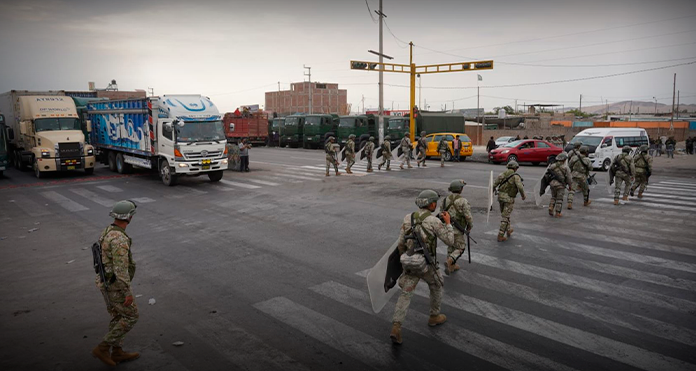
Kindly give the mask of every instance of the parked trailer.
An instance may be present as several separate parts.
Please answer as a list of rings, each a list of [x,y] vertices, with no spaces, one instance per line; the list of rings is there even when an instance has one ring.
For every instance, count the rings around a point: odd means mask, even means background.
[[[224,115],[223,119],[225,132],[227,138],[233,141],[240,141],[244,138],[248,138],[249,142],[253,144],[266,144],[268,139],[268,118],[267,114],[260,112],[249,113],[248,116],[238,116],[233,113],[229,112]]]
[[[91,138],[100,160],[112,170],[124,174],[132,171],[133,166],[157,170],[164,184],[170,186],[175,184],[180,176],[207,174],[210,180],[214,182],[220,181],[228,165],[225,134],[219,112],[214,104],[206,97],[198,95],[166,95],[157,97],[87,103],[87,112],[93,128]]]

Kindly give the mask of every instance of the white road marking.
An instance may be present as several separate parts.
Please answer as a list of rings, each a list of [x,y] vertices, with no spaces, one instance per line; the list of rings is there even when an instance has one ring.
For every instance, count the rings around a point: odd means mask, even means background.
[[[49,191],[45,192],[42,192],[41,195],[49,200],[54,202],[69,211],[74,212],[89,210],[90,209],[86,207],[65,197],[54,191]]]
[[[45,206],[33,201],[26,197],[18,197],[13,203],[23,211],[27,214],[32,217],[37,217],[44,216],[53,214]],[[6,209],[3,208],[4,213]]]
[[[679,194],[696,195],[696,190],[684,189],[677,188],[673,187],[662,186],[652,185],[648,185],[649,190],[650,189],[655,189],[662,190],[662,192],[672,194]]]
[[[221,183],[235,187],[243,188],[248,189],[256,189],[261,188],[260,186],[252,185],[243,183],[235,182],[223,179],[219,181]]]
[[[678,187],[684,187],[696,189],[696,183],[684,183],[680,182],[664,181],[660,181],[659,184],[663,184],[674,185]]]
[[[254,179],[245,179],[248,181],[259,184],[270,186],[278,186],[281,184],[277,183],[260,180]]]
[[[130,200],[134,201],[137,204],[144,203],[148,203],[155,202],[156,200],[146,197],[141,197],[137,198],[131,198]]]
[[[117,187],[108,185],[105,185],[101,186],[97,186],[97,188],[101,189],[108,192],[115,193],[122,192],[123,190]]]
[[[91,201],[106,207],[112,207],[115,203],[115,201],[99,195],[86,189],[82,188],[71,188],[70,191],[87,199]]]
[[[644,196],[649,197],[666,198],[670,199],[683,200],[692,201],[696,201],[696,197],[679,196],[666,194],[654,193],[647,191],[643,193]],[[649,191],[650,187],[648,187]]]
[[[321,180],[315,177],[311,177],[293,174],[286,173],[282,172],[284,173],[279,173],[280,176],[288,177],[305,180],[314,181],[319,181]]]
[[[663,209],[668,209],[681,210],[688,211],[696,213],[696,209],[694,207],[680,206],[676,205],[672,205],[653,203],[646,201],[641,201],[639,202],[635,202],[636,205],[638,205],[656,208]],[[613,199],[605,198],[601,198],[599,199],[595,199],[595,201],[613,203],[614,201]]]

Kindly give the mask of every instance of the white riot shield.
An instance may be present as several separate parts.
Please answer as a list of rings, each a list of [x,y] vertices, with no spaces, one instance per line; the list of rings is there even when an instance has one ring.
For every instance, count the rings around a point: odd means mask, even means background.
[[[613,174],[612,174],[611,170],[608,170],[606,173],[606,189],[608,194],[612,196],[613,196],[614,192],[614,185],[609,183],[611,182],[611,179]]]
[[[488,189],[488,199],[487,216],[487,220],[486,222],[488,225],[489,221],[490,215],[493,205],[494,194],[493,193],[493,171],[490,172],[490,173]]]
[[[367,284],[373,311],[378,314],[385,305],[399,289],[398,284],[386,291],[385,290],[385,281],[389,265],[389,258],[396,249],[398,241],[395,241],[394,243],[377,263],[370,271],[367,276]],[[392,261],[392,264],[396,264],[397,262]]]
[[[399,146],[395,147],[397,148],[392,149],[391,154],[392,152],[392,158],[396,163],[396,161],[401,158],[398,156],[398,152]]]
[[[343,151],[342,149],[339,153],[337,150],[336,154],[336,158],[335,158],[338,163],[339,166],[342,165],[344,160],[343,159],[345,155],[345,151],[346,147],[344,145]],[[334,144],[334,147],[339,147],[340,149],[340,145],[338,144]]]

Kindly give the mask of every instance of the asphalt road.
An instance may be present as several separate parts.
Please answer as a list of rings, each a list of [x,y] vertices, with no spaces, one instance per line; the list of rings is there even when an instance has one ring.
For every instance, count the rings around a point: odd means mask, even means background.
[[[365,369],[434,370],[696,370],[696,203],[696,173],[693,166],[678,172],[655,172],[645,198],[614,206],[599,172],[599,185],[592,191],[593,205],[564,211],[562,219],[549,218],[545,209],[536,206],[531,192],[545,167],[523,166],[520,170],[528,195],[526,203],[518,198],[512,218],[515,234],[505,243],[495,242],[500,216],[497,206],[486,224],[488,178],[492,170],[496,177],[505,167],[480,163],[448,163],[444,169],[434,160],[424,169],[383,171],[367,174],[359,164],[355,175],[324,177],[324,152],[296,149],[252,148],[250,173],[227,172],[221,183],[213,184],[204,177],[183,179],[176,187],[165,187],[156,176],[143,172],[119,177],[100,166],[93,176],[62,174],[39,181],[12,168],[0,182],[0,369],[5,370],[96,370],[109,368],[89,355],[106,331],[109,319],[94,280],[89,247],[109,222],[108,211],[115,200],[132,199],[140,205],[128,230],[137,267],[134,284],[141,319],[126,339],[125,349],[141,351],[141,359],[117,367],[124,370],[361,370]],[[396,239],[403,216],[415,210],[414,197],[427,187],[444,194],[450,181],[459,178],[467,182],[464,192],[474,210],[472,265],[463,261],[462,270],[446,278],[443,308],[448,323],[436,328],[427,327],[428,293],[424,283],[418,287],[404,326],[404,344],[397,348],[388,340],[396,296],[378,315],[372,312],[364,276]]]

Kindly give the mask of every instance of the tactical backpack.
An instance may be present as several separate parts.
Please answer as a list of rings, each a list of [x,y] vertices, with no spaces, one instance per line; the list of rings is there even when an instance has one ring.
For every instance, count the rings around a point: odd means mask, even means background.
[[[428,248],[427,246],[420,246],[418,240],[416,228],[420,227],[427,236],[431,239],[431,235],[426,231],[422,229],[422,223],[431,213],[426,213],[421,216],[417,222],[415,219],[415,212],[411,214],[411,227],[407,236],[408,239],[413,241],[410,245],[405,253],[400,256],[400,261],[405,271],[421,274],[428,272],[428,264],[422,250]]]

